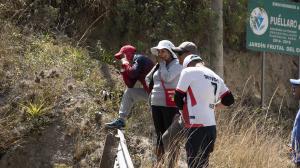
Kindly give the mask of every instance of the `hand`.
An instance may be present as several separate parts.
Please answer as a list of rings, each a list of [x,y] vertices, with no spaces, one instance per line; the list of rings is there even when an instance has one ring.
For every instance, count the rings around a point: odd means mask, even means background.
[[[163,59],[158,56],[155,57],[157,63],[159,63],[163,61]]]
[[[162,67],[166,67],[166,62],[165,61],[161,59],[159,63],[160,66]]]
[[[121,60],[122,64],[129,64],[129,61],[125,58],[127,57],[123,57]]]
[[[220,110],[226,107],[220,102],[219,102],[215,104],[215,110]]]

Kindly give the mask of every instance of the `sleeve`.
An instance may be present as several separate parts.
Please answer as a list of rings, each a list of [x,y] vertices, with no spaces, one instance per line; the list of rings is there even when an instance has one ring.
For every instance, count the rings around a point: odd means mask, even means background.
[[[159,64],[156,64],[146,76],[145,79],[147,87],[149,87],[150,84],[153,79],[152,80],[153,76],[153,73],[159,68]]]
[[[180,91],[175,91],[174,102],[175,100],[176,105],[180,111],[181,109],[182,111],[184,104],[184,100],[186,96],[186,93],[178,92]]]
[[[228,88],[225,84],[223,80],[220,78],[220,88],[218,97],[221,99],[225,96],[230,93],[229,89]]]
[[[225,84],[223,80],[221,79],[220,85],[219,98],[221,99],[221,103],[226,106],[229,106],[235,103],[233,102],[235,101],[233,95],[226,85]]]
[[[191,82],[192,82],[192,78],[189,76],[191,76],[190,72],[187,71],[188,68],[184,69],[181,73],[180,76],[176,89],[176,91],[183,93],[186,93],[188,88],[189,87]]]
[[[135,61],[132,66],[127,62],[126,62],[122,64],[122,69],[123,69],[126,74],[127,72],[128,77],[132,79],[137,79],[140,73],[142,68],[141,63],[138,62],[140,61]]]
[[[153,69],[146,75],[145,80],[147,87],[149,87],[151,81],[152,73]]]
[[[129,76],[127,72],[125,71],[121,71],[121,74],[123,78],[124,83],[125,83],[128,88],[133,88],[137,80],[138,79],[133,79],[129,78]]]
[[[166,63],[164,61],[159,63],[160,67],[160,73],[162,80],[164,80],[166,82],[170,82],[176,78],[181,72],[182,70],[182,66],[178,63],[174,64],[168,69],[167,70]]]
[[[127,60],[123,60],[122,58],[121,72],[123,79],[124,82],[128,88],[130,88],[134,87],[135,84],[138,79],[140,71],[141,72],[142,67],[140,61],[138,59],[134,61],[134,62],[131,66],[130,64]]]

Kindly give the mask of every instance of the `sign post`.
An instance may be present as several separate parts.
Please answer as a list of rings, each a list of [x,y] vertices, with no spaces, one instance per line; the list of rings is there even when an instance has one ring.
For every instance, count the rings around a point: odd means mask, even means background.
[[[261,104],[263,108],[265,104],[265,85],[264,81],[265,65],[265,52],[275,52],[293,55],[300,55],[300,4],[293,2],[286,2],[282,0],[275,1],[265,0],[249,0],[248,6],[249,18],[247,25],[247,36],[246,45],[248,49],[262,52],[262,67],[261,96],[262,102]],[[300,74],[300,56],[299,58],[299,76]]]
[[[265,107],[265,79],[264,81],[265,77],[265,52],[262,52],[262,59],[261,64],[262,62],[261,69],[262,67],[261,78],[261,107]]]

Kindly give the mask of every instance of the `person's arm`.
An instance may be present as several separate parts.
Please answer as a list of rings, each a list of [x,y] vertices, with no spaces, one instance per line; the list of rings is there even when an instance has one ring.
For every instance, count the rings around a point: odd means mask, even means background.
[[[175,79],[179,74],[180,76],[180,74],[182,70],[182,66],[178,63],[179,64],[174,64],[169,67],[169,69],[167,69],[165,61],[163,61],[159,63],[160,65],[160,73],[161,77],[164,82],[170,82]],[[175,61],[174,59],[173,61]]]
[[[123,58],[121,59],[122,63],[122,68],[126,74],[129,78],[134,79],[138,78],[138,77],[140,73],[142,68],[141,63],[142,65],[142,60],[140,58],[136,58],[138,59],[134,61],[132,65],[129,62],[126,58]]]
[[[225,108],[227,106],[223,105],[220,101],[216,103],[215,106],[215,110],[220,110]]]
[[[153,82],[153,75],[155,71],[159,68],[159,64],[156,64],[146,76],[145,79],[147,87],[148,87],[151,91],[154,83]]]
[[[219,95],[220,101],[215,105],[215,109],[221,109],[225,107],[225,106],[229,106],[233,104],[234,102],[234,98],[231,92],[225,84],[223,80],[221,78],[220,81],[220,88]]]
[[[136,67],[133,65],[132,67],[129,62],[126,58],[122,58],[121,61],[122,65],[121,66],[121,74],[123,78],[123,80],[127,87],[130,88],[134,87],[135,84],[137,80],[137,78],[132,78],[131,75],[132,77],[132,72],[134,72]]]
[[[148,88],[149,88],[152,76],[153,71],[152,73],[153,69],[146,75],[145,80],[146,84]]]
[[[176,106],[180,109],[178,110],[182,110],[185,102],[184,101],[187,94],[186,93],[191,81],[193,81],[189,79],[189,73],[185,70],[183,70],[180,75],[180,76],[176,89],[174,97],[174,99]]]
[[[185,96],[186,98],[186,93],[183,92],[179,90],[176,90],[175,92],[174,99],[175,103],[179,110],[183,110],[184,102]]]
[[[152,80],[153,76],[153,73],[158,69],[159,65],[160,64],[156,64],[146,76],[145,79],[147,86],[148,88],[150,84],[153,79]]]
[[[229,91],[225,93],[223,97],[221,97],[221,101],[217,102],[215,105],[215,110],[220,110],[225,108],[233,104],[234,102],[234,98],[231,92]]]
[[[229,106],[233,104],[234,102],[234,98],[231,92],[229,91],[226,92],[226,93],[221,96],[221,101],[222,105],[227,106]]]

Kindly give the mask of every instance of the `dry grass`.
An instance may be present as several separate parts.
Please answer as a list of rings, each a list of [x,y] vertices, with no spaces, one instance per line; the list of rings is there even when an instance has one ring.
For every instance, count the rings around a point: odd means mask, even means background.
[[[279,127],[272,124],[265,124],[264,118],[256,114],[257,111],[252,109],[243,108],[243,109],[234,111],[233,113],[229,110],[223,111],[218,113],[231,113],[235,116],[242,115],[243,119],[236,120],[228,117],[223,117],[227,114],[218,114],[219,121],[218,122],[218,135],[215,149],[211,158],[211,163],[212,167],[221,168],[221,167],[236,168],[240,167],[249,168],[265,168],[278,167],[282,168],[291,166],[288,154],[288,148],[286,147],[287,137],[285,136],[287,133]],[[245,114],[240,113],[247,113]]]
[[[238,99],[234,106],[227,109],[216,112],[217,126],[217,140],[214,151],[211,156],[210,161],[210,167],[217,168],[271,168],[275,167],[282,168],[287,168],[295,166],[291,163],[288,149],[286,145],[289,143],[289,135],[292,122],[290,119],[281,118],[282,108],[276,109],[275,110],[270,107],[272,103],[270,101],[268,108],[262,109],[243,105],[243,92],[241,96],[237,96]],[[154,154],[155,136],[151,114],[147,106],[140,106],[135,107],[132,115],[128,122],[126,135],[128,135],[129,146],[129,150],[134,161],[135,167],[154,167],[154,165],[158,167],[168,167],[168,163],[173,153],[166,153],[164,157],[160,162],[156,164],[156,159]],[[184,149],[185,140],[181,140],[179,144],[173,146],[172,148],[180,148],[180,154],[177,166],[175,167],[186,167],[186,157]],[[277,90],[275,90],[273,96],[275,96]],[[136,139],[140,139],[137,143]]]
[[[264,120],[264,115],[260,110],[242,107],[237,110],[237,107],[233,107],[234,110],[225,110],[217,112],[217,141],[215,144],[215,148],[210,158],[210,167],[215,168],[271,168],[275,167],[286,168],[293,167],[289,157],[288,149],[286,145],[289,139],[288,132],[284,130],[274,122],[266,123]],[[183,137],[181,142],[171,148],[180,148],[180,153],[179,160],[176,167],[186,167],[186,158],[184,148],[185,141]],[[172,155],[173,154],[168,152],[160,162],[155,165],[160,168],[168,167],[168,163]],[[149,158],[144,160],[145,162],[143,167],[153,167],[154,163],[152,157],[152,165]]]
[[[289,119],[281,118],[281,106],[278,110],[272,111],[271,106],[272,102],[270,102],[268,107],[264,109],[246,106],[242,104],[243,94],[238,100],[233,107],[216,112],[217,126],[217,140],[215,144],[215,148],[210,158],[210,167],[217,168],[274,168],[272,167],[285,168],[294,167],[290,159],[288,145],[290,138],[290,128],[293,122]],[[135,129],[129,129],[130,134],[136,135],[141,138],[146,136],[148,139],[147,144],[143,144],[144,148],[148,150],[139,161],[141,164],[135,165],[139,167],[153,167],[154,165],[158,167],[168,167],[168,163],[173,153],[166,153],[163,159],[159,163],[155,164],[156,160],[153,150],[156,141],[152,138],[156,135],[150,134],[142,134],[142,132],[147,132],[152,123],[148,121],[152,115],[133,115],[131,120],[141,127],[135,127]],[[186,158],[184,148],[185,140],[181,140],[180,144],[173,145],[173,148],[180,148],[180,154],[178,163],[176,167],[186,167]],[[133,153],[132,157],[135,159],[138,154]],[[141,145],[137,145],[133,148],[139,149]],[[276,89],[273,95],[276,95]],[[144,123],[140,125],[139,123]]]

